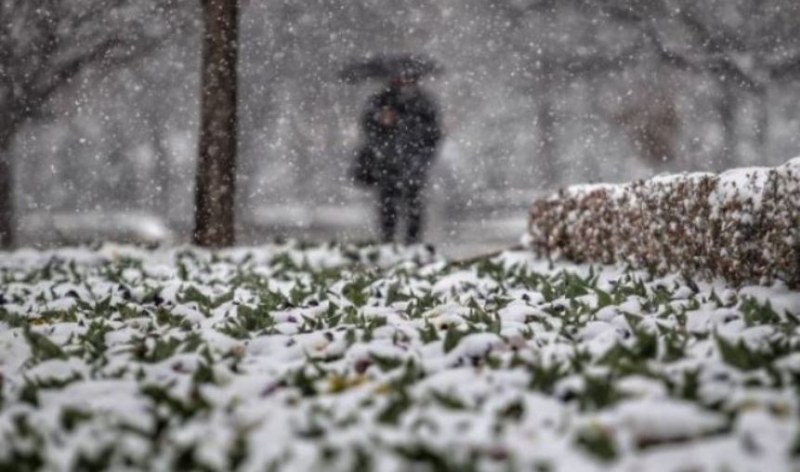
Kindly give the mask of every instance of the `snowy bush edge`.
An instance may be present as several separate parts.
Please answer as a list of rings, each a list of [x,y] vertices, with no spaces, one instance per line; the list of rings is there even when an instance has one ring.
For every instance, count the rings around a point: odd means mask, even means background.
[[[800,157],[778,167],[733,169],[718,175],[705,173],[667,175],[620,185],[600,184],[569,187],[547,197],[534,201],[530,208],[527,245],[540,255],[582,262],[622,263],[645,268],[660,274],[675,270],[691,276],[722,277],[733,284],[764,283],[781,280],[794,287],[800,286],[800,256],[797,230],[800,213]]]

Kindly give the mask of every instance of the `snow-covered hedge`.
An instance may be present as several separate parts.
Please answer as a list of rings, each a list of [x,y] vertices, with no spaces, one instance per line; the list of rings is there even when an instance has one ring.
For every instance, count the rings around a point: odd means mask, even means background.
[[[798,230],[800,219],[800,157],[776,168],[749,168],[735,169],[718,175],[705,173],[669,175],[622,185],[586,185],[570,187],[533,203],[530,210],[528,243],[538,253],[552,258],[609,263],[626,263],[661,273],[676,271],[707,277],[720,276],[735,284],[747,282],[768,282],[779,278],[796,287],[800,282],[800,251],[798,245]]]

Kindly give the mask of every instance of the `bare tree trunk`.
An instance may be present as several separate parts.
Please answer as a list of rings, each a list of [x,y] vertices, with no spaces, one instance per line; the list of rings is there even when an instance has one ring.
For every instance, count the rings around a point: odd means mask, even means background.
[[[755,145],[758,162],[764,163],[769,157],[769,130],[770,126],[769,105],[769,86],[767,85],[755,92],[756,104]]]
[[[736,164],[738,159],[737,152],[737,112],[738,102],[735,91],[730,84],[721,84],[722,89],[722,96],[718,104],[718,109],[723,130],[723,145],[718,165],[716,171],[721,171],[732,167]]]
[[[201,119],[199,151],[199,165],[196,184],[195,221],[193,241],[197,245],[215,247],[228,246],[234,244],[234,217],[235,173],[237,138],[237,69],[238,43],[238,19],[239,9],[238,0],[203,0],[204,25],[202,77]]]
[[[15,242],[14,233],[14,221],[13,178],[12,166],[8,159],[9,145],[5,143],[0,142],[0,248],[11,248]]]
[[[0,249],[6,248],[10,248],[15,244],[14,217],[14,186],[13,167],[10,160],[10,154],[12,138],[14,134],[14,127],[13,122],[7,121],[0,122]]]
[[[156,184],[157,194],[150,203],[153,210],[162,216],[165,220],[170,221],[170,215],[171,203],[170,199],[171,193],[171,176],[172,172],[170,154],[169,150],[162,133],[165,123],[151,114],[148,118],[148,129],[156,160],[155,165],[155,175],[153,180]]]
[[[542,170],[543,181],[548,185],[554,187],[560,185],[561,175],[558,164],[557,118],[553,95],[557,91],[549,72],[547,72],[540,82],[540,101],[537,113],[537,121],[539,137],[539,160]]]

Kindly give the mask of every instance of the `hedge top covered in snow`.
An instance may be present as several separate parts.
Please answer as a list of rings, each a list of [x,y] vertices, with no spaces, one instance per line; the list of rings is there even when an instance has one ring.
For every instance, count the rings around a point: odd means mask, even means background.
[[[654,279],[632,271],[564,265],[552,266],[523,251],[472,264],[449,264],[424,248],[303,247],[292,244],[212,253],[188,248],[153,252],[121,247],[0,254],[0,470],[395,470],[551,470],[555,471],[630,470],[789,470],[799,451],[798,393],[800,373],[800,296],[782,287],[733,289],[719,282],[709,285],[674,276]]]
[[[538,253],[552,257],[564,257],[572,260],[610,263],[621,262],[663,273],[674,271],[707,277],[721,276],[735,284],[750,282],[768,283],[778,278],[796,287],[800,281],[800,157],[776,168],[755,167],[730,170],[721,174],[697,173],[658,176],[648,180],[619,185],[599,184],[574,186],[534,202],[531,208],[527,243]]]

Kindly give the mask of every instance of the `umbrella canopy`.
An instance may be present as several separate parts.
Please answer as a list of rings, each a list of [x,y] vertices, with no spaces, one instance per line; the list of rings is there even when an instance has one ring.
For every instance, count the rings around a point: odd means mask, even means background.
[[[442,70],[441,66],[432,59],[423,55],[406,54],[402,55],[381,55],[353,62],[343,67],[339,72],[338,76],[343,82],[354,84],[374,79],[379,80],[384,80],[396,77],[404,77],[418,79],[423,76],[439,74]]]

